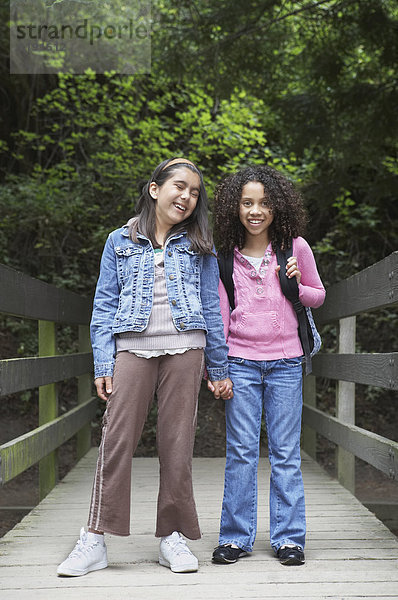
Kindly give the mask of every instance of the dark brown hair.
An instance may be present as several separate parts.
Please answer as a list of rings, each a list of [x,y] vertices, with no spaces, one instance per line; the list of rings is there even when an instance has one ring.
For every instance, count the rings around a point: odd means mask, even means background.
[[[160,248],[156,238],[156,201],[149,193],[150,184],[154,182],[160,187],[170,178],[178,168],[188,168],[199,176],[200,182],[200,188],[198,200],[195,209],[189,217],[180,223],[173,226],[169,231],[167,237],[181,232],[186,231],[191,243],[191,249],[201,254],[211,254],[213,249],[213,240],[208,221],[208,199],[201,172],[191,161],[184,162],[184,159],[171,158],[160,163],[155,169],[150,178],[144,186],[136,207],[137,218],[132,223],[129,233],[134,242],[137,242],[137,231],[146,236],[151,242],[154,248]]]

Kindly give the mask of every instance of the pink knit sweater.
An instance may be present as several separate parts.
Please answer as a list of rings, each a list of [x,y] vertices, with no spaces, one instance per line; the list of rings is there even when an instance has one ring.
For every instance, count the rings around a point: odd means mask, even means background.
[[[225,288],[221,281],[219,287],[221,309],[227,343],[229,347],[229,355],[252,360],[272,360],[301,356],[303,352],[298,335],[298,321],[292,305],[283,295],[275,269],[277,265],[276,255],[272,253],[268,269],[261,278],[255,269],[235,247],[233,276],[234,282],[236,307],[231,313]],[[301,281],[299,285],[299,298],[303,305],[315,308],[321,306],[325,297],[325,290],[319,276],[311,248],[302,237],[293,239],[293,256],[297,257],[298,268],[301,273]]]

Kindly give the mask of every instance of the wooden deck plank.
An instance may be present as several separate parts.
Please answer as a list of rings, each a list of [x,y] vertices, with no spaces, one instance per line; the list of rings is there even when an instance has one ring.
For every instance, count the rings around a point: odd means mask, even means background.
[[[108,556],[110,565],[107,569],[79,578],[56,578],[56,567],[73,547],[80,528],[86,521],[97,450],[93,449],[53,491],[11,531],[0,540],[0,597],[5,600],[79,600],[89,595],[100,600],[110,600],[131,597],[140,600],[196,600],[278,598],[304,598],[308,600],[363,598],[370,600],[387,598],[398,600],[398,539],[369,511],[307,456],[302,460],[306,493],[308,530],[305,566],[290,568],[281,566],[269,548],[268,517],[268,464],[262,459],[259,475],[259,513],[257,538],[253,554],[233,565],[212,565],[211,554],[217,542],[223,487],[224,459],[194,459],[194,486],[203,537],[188,544],[199,558],[199,573],[180,575],[174,574],[157,563],[158,542],[153,536],[155,524],[158,471],[157,459],[138,458],[133,461],[132,514],[132,535],[126,539],[107,535]]]
[[[238,569],[234,568],[220,574],[221,567],[213,566],[212,572],[208,572],[204,581],[200,571],[193,577],[195,586],[198,582],[198,578],[204,585],[212,587],[244,584],[246,572],[248,584],[250,580],[259,584],[307,584],[305,585],[330,583],[365,584],[373,582],[379,584],[394,582],[392,578],[393,574],[386,569],[380,570],[376,573],[371,573],[367,570],[350,570],[349,574],[345,570],[339,571],[322,571],[317,564],[317,569],[312,568],[302,569],[298,572],[293,573],[291,568],[287,574],[280,569],[271,573],[267,570],[247,570],[242,567]],[[131,564],[118,565],[117,572],[117,586],[126,587],[132,584],[139,587],[143,587],[148,584],[148,574],[151,573],[154,587],[170,584],[173,580],[169,575],[174,575],[163,569],[159,574],[157,565],[140,562]],[[21,588],[40,589],[42,585],[42,578],[46,575],[44,570],[35,574],[28,575],[19,573],[18,584]],[[102,573],[99,577],[90,574],[88,586],[93,587],[98,586],[97,578],[101,580],[101,585],[105,588],[114,586],[114,579],[109,577],[110,569],[106,573]],[[189,585],[186,576],[180,578],[180,584]],[[66,587],[72,585],[80,587],[78,583],[68,581]],[[9,582],[14,588],[14,583],[10,577]],[[142,572],[137,572],[139,568]],[[112,569],[116,572],[116,568]]]

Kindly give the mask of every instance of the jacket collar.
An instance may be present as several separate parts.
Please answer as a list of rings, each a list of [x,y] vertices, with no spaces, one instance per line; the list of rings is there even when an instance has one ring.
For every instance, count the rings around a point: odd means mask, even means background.
[[[129,236],[129,228],[132,224],[137,218],[138,217],[131,217],[126,224],[122,226],[122,230],[121,235],[128,238]],[[178,239],[186,235],[187,231],[183,231],[168,238],[167,243],[171,240]],[[139,238],[146,241],[149,241],[148,238],[139,232],[137,232],[137,238]]]

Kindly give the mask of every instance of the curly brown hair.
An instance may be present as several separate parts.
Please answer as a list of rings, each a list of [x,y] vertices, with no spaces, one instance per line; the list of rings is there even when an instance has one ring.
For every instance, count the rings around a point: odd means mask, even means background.
[[[214,222],[214,235],[218,251],[222,253],[231,252],[236,245],[240,249],[244,246],[246,231],[239,218],[239,209],[243,186],[249,182],[260,182],[264,187],[265,195],[269,201],[269,206],[272,210],[274,215],[273,221],[269,228],[269,233],[273,251],[279,246],[283,249],[290,247],[292,238],[302,235],[307,221],[307,217],[302,198],[291,182],[283,174],[268,166],[253,165],[226,177],[218,186],[215,193],[214,206],[215,217]]]

